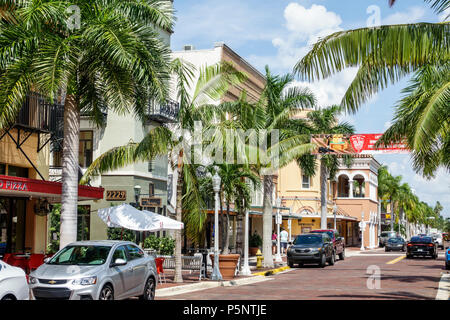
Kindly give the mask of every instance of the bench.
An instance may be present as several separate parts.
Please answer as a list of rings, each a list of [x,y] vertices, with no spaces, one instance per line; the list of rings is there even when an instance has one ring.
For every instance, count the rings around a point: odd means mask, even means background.
[[[198,271],[199,273],[199,280],[201,280],[202,276],[205,277],[203,269],[202,261],[202,257],[200,256],[182,256],[182,270],[187,270],[191,272],[194,271]],[[163,269],[175,269],[175,257],[173,256],[157,256],[165,259],[163,265]]]

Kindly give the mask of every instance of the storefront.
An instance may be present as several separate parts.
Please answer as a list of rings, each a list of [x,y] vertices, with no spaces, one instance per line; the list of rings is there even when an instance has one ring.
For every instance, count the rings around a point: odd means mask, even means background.
[[[0,254],[7,253],[22,253],[26,252],[35,253],[44,253],[47,245],[47,227],[48,223],[47,216],[51,209],[52,204],[61,202],[61,196],[62,184],[58,182],[54,182],[25,178],[0,175]],[[79,200],[95,200],[103,198],[103,188],[97,188],[85,186],[78,186]]]

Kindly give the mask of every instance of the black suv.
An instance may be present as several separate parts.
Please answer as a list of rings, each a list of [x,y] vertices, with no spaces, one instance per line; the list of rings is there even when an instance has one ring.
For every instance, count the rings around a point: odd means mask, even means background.
[[[294,241],[292,246],[290,246],[287,252],[287,261],[290,268],[297,264],[301,267],[303,264],[312,263],[317,263],[320,267],[324,268],[327,261],[330,265],[334,265],[335,261],[335,254],[332,240],[327,233],[310,233],[297,236]]]

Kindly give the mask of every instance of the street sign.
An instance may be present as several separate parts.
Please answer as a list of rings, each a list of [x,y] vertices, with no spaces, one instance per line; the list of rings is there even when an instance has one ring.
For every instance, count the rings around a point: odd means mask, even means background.
[[[144,207],[161,207],[162,199],[158,197],[151,197],[149,198],[141,198],[141,206]]]
[[[289,219],[288,222],[288,227],[291,228],[291,219]]]
[[[282,224],[282,215],[280,214],[276,214],[276,224]]]

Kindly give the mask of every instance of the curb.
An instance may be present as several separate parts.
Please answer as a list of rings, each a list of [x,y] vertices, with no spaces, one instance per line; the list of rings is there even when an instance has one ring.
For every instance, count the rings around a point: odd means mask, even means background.
[[[450,274],[448,273],[442,273],[441,279],[439,283],[439,286],[438,291],[436,295],[436,300],[450,300]]]
[[[255,276],[253,275],[247,278],[224,281],[214,281],[184,285],[166,288],[161,289],[157,289],[155,293],[155,297],[164,297],[176,295],[208,289],[212,288],[221,287],[221,286],[226,287],[243,285],[255,283],[269,280],[273,280],[271,278],[267,278],[263,276]]]
[[[289,266],[286,266],[282,267],[265,271],[256,273],[254,273],[251,275],[258,276],[268,276],[287,270],[291,269],[290,268]]]

